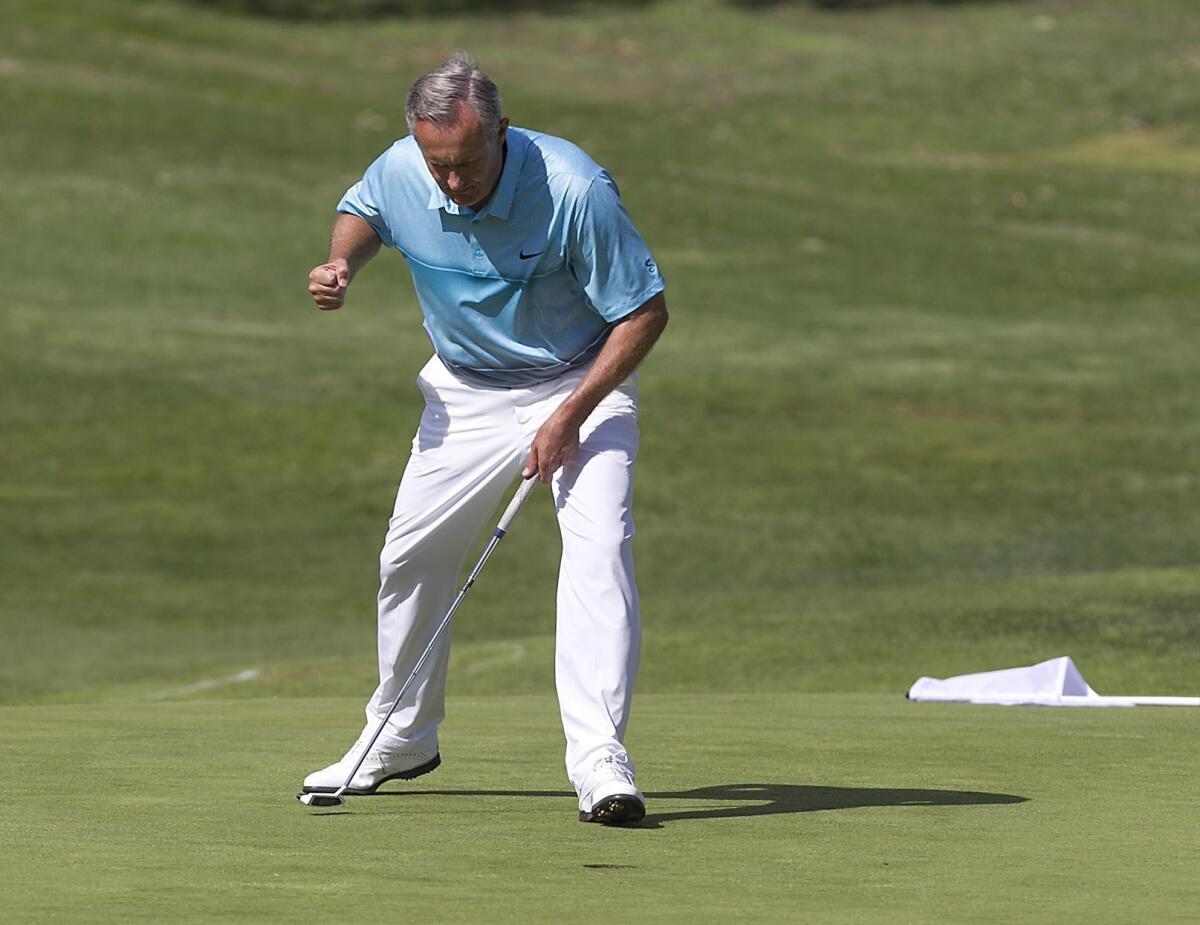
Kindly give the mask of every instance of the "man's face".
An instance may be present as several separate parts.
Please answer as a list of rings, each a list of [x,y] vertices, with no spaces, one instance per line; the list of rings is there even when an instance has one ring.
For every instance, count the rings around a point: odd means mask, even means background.
[[[478,211],[486,204],[499,180],[503,164],[503,146],[508,120],[502,118],[498,131],[493,134],[486,132],[477,114],[464,104],[460,106],[458,122],[451,126],[441,126],[422,121],[415,122],[413,133],[430,172],[442,192],[456,204]]]

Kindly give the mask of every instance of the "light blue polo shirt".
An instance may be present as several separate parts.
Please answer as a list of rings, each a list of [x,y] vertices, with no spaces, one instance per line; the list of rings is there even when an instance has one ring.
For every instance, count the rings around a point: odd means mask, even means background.
[[[478,212],[455,204],[438,189],[412,136],[396,141],[347,192],[336,208],[369,222],[385,245],[399,249],[409,265],[427,331],[441,360],[465,377],[483,384],[510,387],[545,381],[591,360],[599,351],[613,325],[665,288],[657,264],[623,207],[615,181],[576,145],[559,138],[510,126],[506,134],[507,154],[498,184],[487,204]]]

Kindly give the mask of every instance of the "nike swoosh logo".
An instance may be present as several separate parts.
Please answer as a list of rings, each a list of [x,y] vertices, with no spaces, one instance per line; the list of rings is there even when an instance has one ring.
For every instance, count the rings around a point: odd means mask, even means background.
[[[546,249],[544,249],[541,251],[530,254],[526,254],[523,250],[520,251],[519,256],[522,260],[530,259],[539,255],[544,254]]]

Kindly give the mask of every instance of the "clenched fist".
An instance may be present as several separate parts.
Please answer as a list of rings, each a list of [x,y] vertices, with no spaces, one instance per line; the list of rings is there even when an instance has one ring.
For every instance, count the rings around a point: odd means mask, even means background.
[[[308,278],[308,289],[315,303],[320,310],[327,311],[339,309],[344,304],[346,292],[350,279],[349,265],[344,259],[314,267],[310,272]]]

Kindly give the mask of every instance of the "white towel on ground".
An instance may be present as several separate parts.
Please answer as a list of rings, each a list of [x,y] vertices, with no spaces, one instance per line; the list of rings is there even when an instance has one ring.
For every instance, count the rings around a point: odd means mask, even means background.
[[[1103,696],[1096,693],[1085,681],[1070,657],[1064,656],[1029,666],[957,676],[941,679],[922,677],[911,686],[907,695],[909,699],[917,701],[954,701],[981,704],[1067,706],[1121,707],[1141,705],[1169,705],[1200,706],[1200,697]]]

